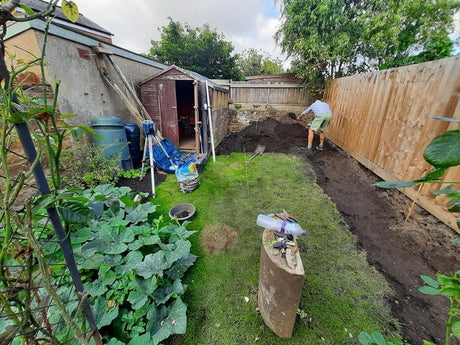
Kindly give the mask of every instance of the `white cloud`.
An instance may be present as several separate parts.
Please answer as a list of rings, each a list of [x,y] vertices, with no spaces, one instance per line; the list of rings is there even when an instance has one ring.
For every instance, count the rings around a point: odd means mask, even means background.
[[[274,57],[280,57],[280,50],[276,48],[273,36],[279,24],[279,18],[272,17],[280,13],[274,8],[274,1],[260,0],[219,0],[196,0],[192,1],[176,0],[132,0],[128,2],[124,0],[77,0],[80,13],[114,34],[113,40],[114,44],[138,53],[145,53],[150,49],[150,40],[160,40],[160,34],[158,29],[169,24],[168,16],[182,24],[188,23],[191,27],[200,27],[206,24],[224,35],[224,39],[231,42],[235,48],[235,52],[239,53],[246,49],[253,48],[260,49],[269,53]],[[272,16],[264,15],[269,12]]]

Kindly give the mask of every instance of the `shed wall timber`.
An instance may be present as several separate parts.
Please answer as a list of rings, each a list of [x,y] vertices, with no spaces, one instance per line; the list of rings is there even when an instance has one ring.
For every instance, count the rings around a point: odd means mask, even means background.
[[[460,56],[399,68],[362,74],[338,79],[331,81],[326,90],[325,97],[330,104],[333,112],[333,117],[327,131],[327,137],[383,179],[388,180],[413,180],[427,174],[431,167],[423,158],[423,153],[427,144],[438,135],[447,130],[460,129],[460,124],[430,119],[428,115],[441,116],[460,120]],[[434,190],[440,189],[440,185],[424,184],[419,191],[419,186],[401,190],[407,195],[418,202],[423,207],[448,225],[457,230],[455,216],[447,211],[446,200],[443,196],[436,197],[432,194]],[[460,181],[460,166],[449,169],[442,181]]]
[[[230,85],[230,96],[233,100],[233,104],[230,108],[233,114],[229,128],[232,131],[238,131],[254,121],[262,121],[268,117],[279,118],[285,117],[287,113],[292,112],[299,114],[313,101],[312,97],[306,89],[299,84],[291,83],[266,83],[256,84],[244,82],[232,82]]]

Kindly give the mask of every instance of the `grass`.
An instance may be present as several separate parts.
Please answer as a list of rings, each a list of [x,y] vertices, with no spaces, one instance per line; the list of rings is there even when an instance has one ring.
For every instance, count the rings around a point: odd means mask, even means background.
[[[168,340],[168,344],[200,345],[213,344],[248,344],[259,338],[258,344],[277,344],[281,341],[264,323],[257,311],[257,296],[262,229],[256,225],[257,215],[286,211],[295,216],[307,232],[307,236],[299,238],[298,242],[305,271],[305,280],[299,307],[305,316],[296,321],[292,339],[283,340],[283,344],[358,344],[357,335],[362,331],[372,332],[377,331],[387,335],[397,328],[397,322],[391,317],[386,298],[391,292],[383,277],[367,263],[365,253],[357,250],[355,237],[348,231],[336,207],[317,184],[311,168],[297,157],[279,154],[264,154],[254,159],[249,166],[245,161],[250,156],[243,154],[233,154],[229,156],[218,156],[216,162],[209,161],[200,178],[201,186],[191,193],[181,194],[174,175],[169,175],[166,181],[158,187],[155,201],[161,214],[167,215],[169,208],[177,203],[190,202],[196,206],[197,214],[187,228],[198,231],[192,238],[192,252],[200,257],[186,276],[187,290],[185,301],[188,305],[188,322],[186,335],[177,335]],[[199,233],[203,228],[213,227],[214,231],[225,226],[236,230],[237,239],[231,239],[235,246],[226,252],[207,253],[200,241]]]

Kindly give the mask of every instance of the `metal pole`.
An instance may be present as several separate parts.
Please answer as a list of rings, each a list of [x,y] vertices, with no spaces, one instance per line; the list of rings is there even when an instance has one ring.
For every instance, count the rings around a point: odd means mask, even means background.
[[[154,164],[153,155],[153,144],[152,135],[148,135],[148,139],[149,151],[149,156],[150,164],[151,176],[152,194],[154,199],[156,197],[155,186]]]
[[[209,89],[207,79],[206,81],[206,87],[207,107],[209,121],[209,124],[211,140],[211,147],[213,159],[213,163],[214,162],[216,161],[215,154],[214,142],[213,125],[211,115],[212,115],[211,110],[210,98],[209,93]]]
[[[144,168],[145,164],[146,154],[148,146],[148,140],[144,140],[144,148],[142,162],[141,168],[140,181],[142,181]]]
[[[49,207],[47,212],[60,244],[65,260],[70,272],[77,291],[83,296],[84,288],[73,256],[73,252],[61,222],[57,211],[55,207]],[[15,126],[26,155],[30,163],[34,162],[37,156],[37,154],[28,128],[26,123],[18,123]],[[96,323],[88,299],[83,297],[82,301],[83,309],[94,337],[96,344],[102,344],[102,340],[98,331]],[[39,190],[42,195],[50,194],[50,189],[41,165],[39,161],[34,168],[34,174]]]

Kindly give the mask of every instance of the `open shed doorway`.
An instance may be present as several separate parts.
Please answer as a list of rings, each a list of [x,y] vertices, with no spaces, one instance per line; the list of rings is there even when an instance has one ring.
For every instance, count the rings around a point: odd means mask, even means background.
[[[179,133],[179,146],[181,150],[196,150],[196,134],[195,128],[198,121],[199,123],[199,115],[196,119],[195,109],[198,109],[198,101],[196,93],[195,82],[190,80],[176,80],[176,94],[177,110]]]

